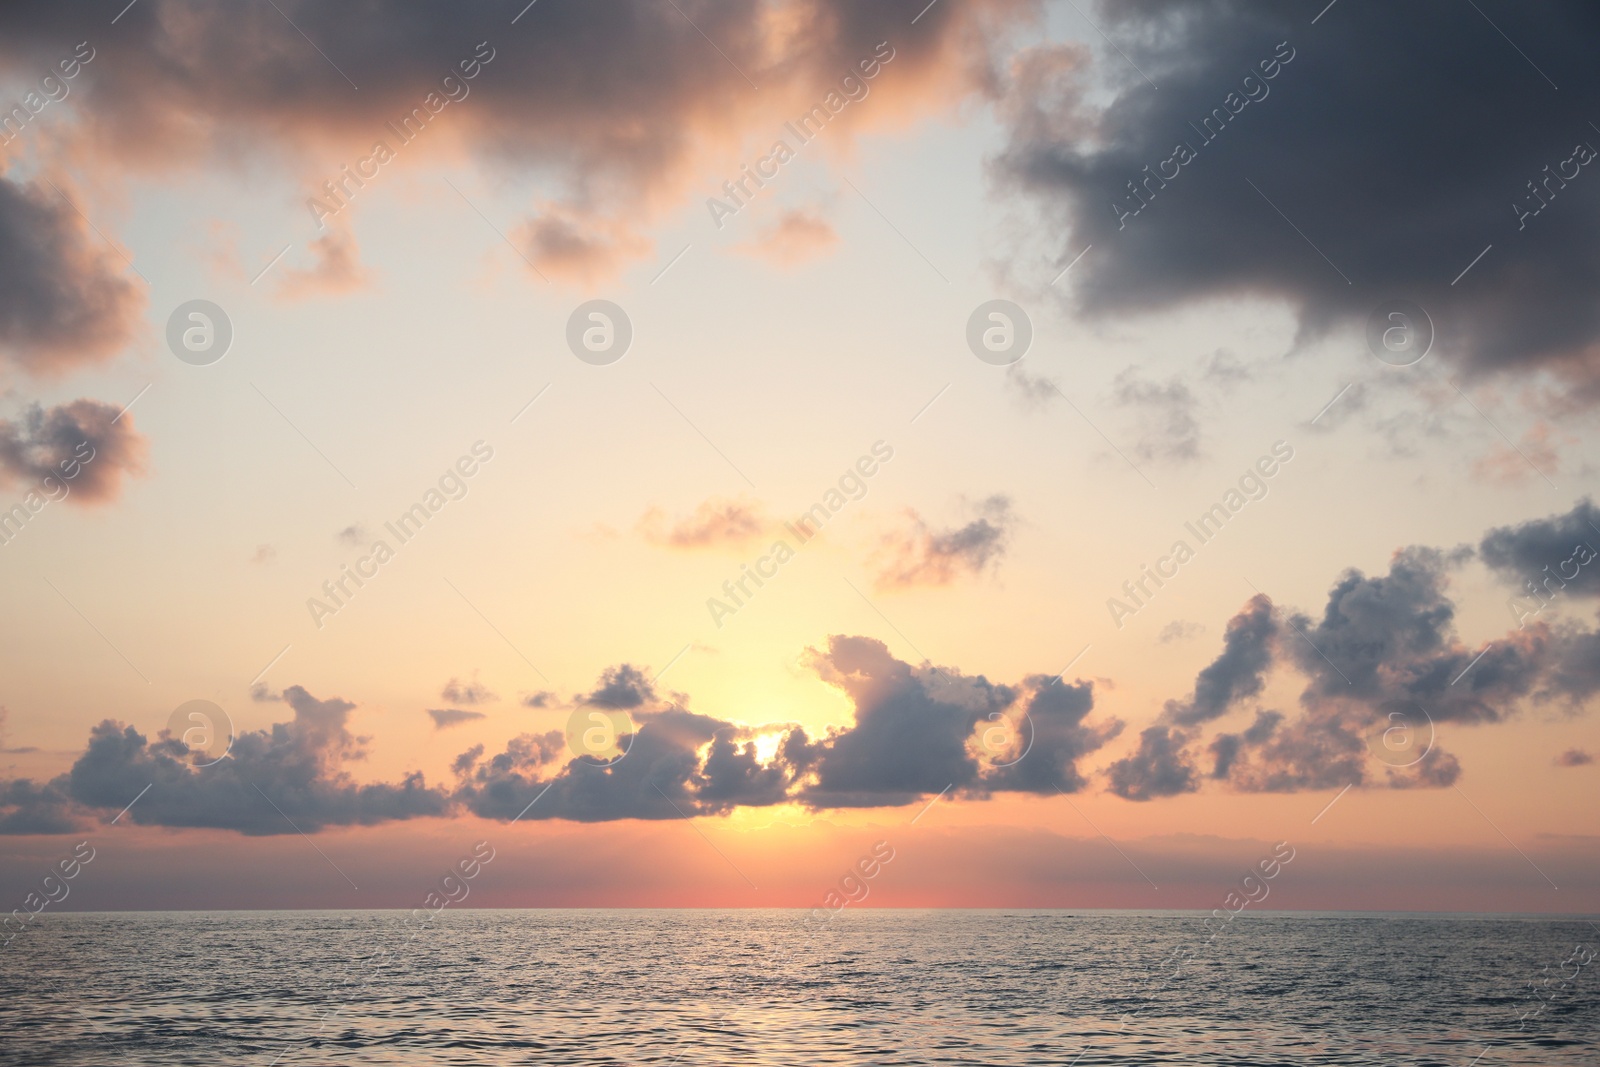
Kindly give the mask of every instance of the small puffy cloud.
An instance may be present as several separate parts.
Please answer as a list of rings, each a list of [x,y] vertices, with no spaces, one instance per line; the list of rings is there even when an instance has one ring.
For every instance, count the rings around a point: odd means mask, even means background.
[[[441,691],[441,698],[450,703],[471,706],[493,702],[498,699],[497,695],[484,685],[475,677],[470,681],[463,681],[453,677],[445,684]]]
[[[485,713],[458,709],[427,709],[427,713],[433,721],[435,729],[439,730],[486,718]]]
[[[359,248],[346,216],[330,225],[328,232],[312,240],[309,246],[315,260],[312,267],[303,269],[284,264],[278,268],[281,272],[277,290],[279,296],[286,299],[299,299],[320,295],[343,295],[365,288],[368,281],[368,273],[361,263]]]
[[[0,177],[0,358],[34,375],[50,376],[112,356],[131,338],[144,296],[124,274],[126,264],[95,233],[63,196],[42,182],[29,185]]]
[[[882,561],[874,582],[880,590],[949,585],[964,574],[977,575],[1004,556],[1015,520],[1009,498],[995,494],[976,507],[977,517],[963,526],[940,529],[929,526],[915,511],[908,513],[912,529],[884,535],[878,557]]]
[[[250,557],[250,563],[257,565],[265,565],[276,559],[277,551],[273,545],[264,544],[257,547]]]
[[[815,212],[797,209],[785,212],[776,224],[763,230],[753,241],[735,246],[738,251],[780,266],[792,266],[818,257],[833,249],[839,242],[838,234],[828,221]]]
[[[1158,634],[1158,642],[1165,644],[1191,639],[1204,632],[1205,628],[1202,624],[1178,620],[1173,620],[1165,625]]]
[[[727,500],[711,499],[701,503],[691,515],[672,521],[658,508],[652,508],[643,515],[637,525],[638,531],[649,542],[658,546],[685,549],[719,548],[725,546],[742,546],[761,537],[770,524],[758,506],[744,500]]]
[[[0,486],[25,485],[49,496],[88,505],[109,502],[118,496],[125,478],[143,473],[148,442],[134,427],[132,416],[111,405],[81,398],[46,410],[34,404],[19,421],[0,420]]]
[[[365,547],[369,542],[369,535],[365,527],[360,524],[353,524],[338,531],[336,538],[341,545],[348,547]]]
[[[576,287],[591,287],[615,275],[626,265],[644,257],[654,245],[651,241],[636,232],[627,222],[590,212],[574,210],[551,204],[542,214],[521,226],[515,237],[531,268],[543,275]]]
[[[1558,755],[1554,761],[1557,766],[1570,768],[1589,765],[1595,763],[1596,757],[1587,751],[1575,748],[1571,748]]]
[[[557,706],[558,700],[556,693],[548,691],[538,691],[523,696],[520,701],[522,706],[535,709],[543,709]]]

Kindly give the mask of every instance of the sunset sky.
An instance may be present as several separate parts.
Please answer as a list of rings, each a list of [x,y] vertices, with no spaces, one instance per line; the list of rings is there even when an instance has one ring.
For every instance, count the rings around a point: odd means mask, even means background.
[[[487,839],[497,853],[471,905],[817,907],[878,840],[895,849],[863,906],[1214,908],[1278,841],[1296,850],[1263,908],[1599,912],[1600,514],[1592,440],[1600,394],[1600,199],[1596,11],[1450,3],[935,0],[636,0],[473,4],[38,0],[0,16],[0,434],[0,888],[12,909],[79,840],[98,854],[61,908],[417,907],[441,869]],[[1032,335],[1022,359],[974,350],[994,299],[1020,306]],[[232,721],[227,755],[187,752],[174,712],[198,699]],[[579,351],[589,328],[629,339],[624,353]],[[627,317],[589,319],[595,299]]]

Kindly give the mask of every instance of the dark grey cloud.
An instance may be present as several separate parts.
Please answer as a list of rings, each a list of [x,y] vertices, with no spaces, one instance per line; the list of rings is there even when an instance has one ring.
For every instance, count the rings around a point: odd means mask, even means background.
[[[1210,751],[1214,759],[1213,769],[1210,776],[1217,779],[1227,779],[1235,761],[1245,746],[1258,747],[1270,739],[1284,718],[1283,713],[1272,710],[1263,710],[1258,712],[1255,720],[1247,730],[1238,734],[1222,734],[1217,736],[1210,745]]]
[[[1462,772],[1458,759],[1438,744],[1441,724],[1486,725],[1514,717],[1528,702],[1561,702],[1574,714],[1600,689],[1600,632],[1570,620],[1553,623],[1536,618],[1481,646],[1464,645],[1455,631],[1456,607],[1447,590],[1452,572],[1473,555],[1470,549],[1445,550],[1414,546],[1395,552],[1386,574],[1371,576],[1349,569],[1333,583],[1319,617],[1283,608],[1258,594],[1229,622],[1219,656],[1197,674],[1193,695],[1184,700],[1168,700],[1158,722],[1143,732],[1136,751],[1107,768],[1111,790],[1132,800],[1197,790],[1202,752],[1210,758],[1209,776],[1239,790],[1276,792],[1374,784],[1400,789],[1450,786]],[[1492,531],[1483,540],[1485,559],[1500,573],[1517,573],[1557,545],[1568,545],[1593,510],[1585,500],[1567,514]],[[1249,729],[1204,737],[1205,727],[1262,695],[1271,675],[1290,670],[1303,681],[1297,716],[1259,707]]]
[[[80,825],[91,817],[110,819],[139,797],[125,817],[142,825],[228,829],[250,835],[313,832],[328,826],[362,825],[447,813],[450,797],[445,791],[427,786],[420,773],[407,775],[398,783],[356,784],[343,767],[364,757],[366,740],[350,733],[347,723],[354,704],[338,699],[319,700],[297,685],[283,691],[295,715],[291,721],[238,735],[226,759],[198,771],[190,765],[184,743],[165,734],[151,741],[132,727],[107,720],[92,729],[87,748],[68,772],[40,786],[25,780],[6,783],[0,796],[0,823],[14,832],[62,832],[48,827]]]
[[[854,723],[812,743],[796,737],[794,761],[809,774],[799,796],[812,807],[843,807],[899,804],[949,789],[977,797],[1005,791],[1050,795],[1081,790],[1087,783],[1077,764],[1119,733],[1122,724],[1116,720],[1092,724],[1085,719],[1094,707],[1092,682],[1061,683],[1049,675],[1030,675],[1019,686],[994,684],[982,675],[966,676],[949,667],[916,668],[893,657],[884,644],[871,638],[834,636],[825,652],[815,652],[810,662],[823,679],[842,690],[854,706]],[[986,751],[983,740],[990,730],[1002,727],[1017,739],[1003,750]]]
[[[1600,596],[1600,510],[1586,497],[1566,513],[1491,530],[1483,538],[1479,547],[1480,557],[1497,575],[1526,597],[1528,607],[1535,609],[1557,596]]]
[[[906,803],[919,796],[936,794],[952,786],[965,786],[977,781],[981,764],[967,743],[982,718],[1009,708],[1017,696],[1014,689],[944,671],[919,670],[894,658],[880,641],[861,637],[833,637],[826,652],[813,653],[812,664],[824,681],[842,690],[854,705],[854,723],[820,741],[814,762],[815,780],[805,791],[807,802],[816,807],[874,806]]]
[[[570,758],[556,767],[565,746],[561,733],[522,736],[488,761],[471,761],[456,797],[470,812],[487,818],[560,819],[589,822],[629,819],[661,820],[722,813],[740,806],[764,806],[785,800],[793,777],[792,768],[781,758],[762,765],[738,726],[671,706],[651,707],[632,711],[636,731],[618,739],[626,755],[612,764],[585,755]]]
[[[125,265],[94,233],[63,196],[43,182],[28,183],[0,177],[0,357],[33,375],[52,376],[115,354],[130,337],[143,296],[124,275]]]
[[[1561,753],[1554,761],[1557,766],[1566,767],[1575,767],[1589,765],[1595,763],[1595,756],[1582,749],[1572,748]]]
[[[580,694],[574,702],[580,705],[591,704],[599,708],[627,711],[643,707],[658,699],[652,682],[640,668],[625,663],[604,671],[596,688],[587,694]]]
[[[1209,722],[1225,714],[1236,702],[1259,694],[1264,686],[1265,676],[1271,665],[1278,629],[1270,600],[1263,595],[1256,595],[1226,626],[1223,653],[1197,675],[1194,694],[1186,701],[1168,701],[1165,707],[1166,716],[1174,724],[1186,727]]]
[[[933,528],[914,512],[909,513],[911,529],[885,535],[880,546],[881,564],[874,581],[879,589],[901,589],[922,586],[942,586],[950,584],[963,574],[979,574],[1004,556],[1015,521],[1009,498],[995,494],[976,506],[977,517],[959,527]]]
[[[524,696],[521,701],[522,705],[529,708],[542,709],[555,706],[558,699],[555,693],[547,691],[538,691]]]
[[[1531,693],[1538,681],[1544,651],[1535,639],[1500,641],[1457,683],[1479,651],[1460,643],[1454,631],[1455,608],[1446,591],[1449,569],[1461,557],[1435,549],[1414,546],[1395,553],[1387,575],[1369,577],[1356,570],[1347,571],[1332,587],[1320,619],[1294,613],[1289,620],[1302,635],[1282,644],[1295,666],[1312,680],[1302,702],[1314,707],[1326,702],[1359,701],[1373,708],[1420,705],[1437,721],[1494,722],[1504,716],[1515,701]]]
[[[1190,737],[1168,726],[1159,724],[1141,731],[1139,744],[1135,752],[1111,764],[1107,771],[1109,787],[1112,792],[1129,800],[1142,801],[1196,791],[1199,787],[1199,774],[1185,748]]]
[[[47,409],[34,404],[18,421],[0,420],[0,486],[33,488],[41,497],[94,504],[110,501],[120,492],[124,479],[143,472],[147,448],[146,440],[134,427],[132,416],[123,414],[120,408],[94,400],[81,399]]]
[[[41,784],[27,780],[16,780],[0,784],[0,836],[63,834],[71,833],[85,825],[86,820],[77,813],[62,778]]]
[[[1093,682],[1080,681],[1067,685],[1045,675],[1031,676],[1023,683],[1033,691],[1023,704],[1024,717],[1015,727],[1024,748],[1020,756],[1012,750],[991,755],[990,761],[998,765],[994,771],[985,774],[975,788],[992,792],[1012,791],[1045,795],[1080,792],[1090,784],[1078,764],[1121,733],[1123,722],[1114,719],[1097,725],[1084,721],[1094,706]]]
[[[750,728],[686,710],[659,694],[643,670],[624,663],[604,671],[595,690],[578,698],[578,705],[625,713],[634,729],[616,739],[624,755],[614,761],[570,753],[561,731],[518,736],[501,752],[485,760],[480,747],[462,756],[455,767],[462,780],[455,797],[468,810],[486,818],[563,819],[586,822],[632,819],[655,820],[724,813],[740,806],[765,806],[787,800],[797,768],[781,753],[769,762],[758,759]],[[778,726],[767,731],[794,734],[793,728]]]
[[[1195,756],[1188,750],[1199,735],[1195,728],[1224,716],[1236,703],[1260,694],[1272,665],[1279,629],[1270,599],[1257,594],[1226,625],[1223,652],[1197,675],[1193,694],[1185,700],[1168,700],[1157,724],[1143,731],[1136,751],[1107,768],[1110,790],[1129,800],[1145,800],[1196,791],[1201,784]],[[1242,741],[1225,735],[1213,743],[1214,777],[1224,777],[1238,756]]]
[[[814,809],[898,806],[952,790],[976,798],[1007,791],[1050,795],[1081,790],[1087,783],[1077,764],[1116,734],[1121,723],[1092,724],[1085,720],[1093,707],[1092,683],[1060,684],[1047,675],[1031,676],[1020,686],[1002,686],[946,668],[914,667],[895,658],[880,641],[862,637],[834,636],[825,650],[813,651],[809,663],[825,681],[840,688],[854,705],[854,722],[814,739],[794,724],[776,723],[752,727],[689,711],[658,694],[635,667],[609,669],[595,692],[625,704],[635,730],[618,741],[626,755],[613,763],[568,753],[561,732],[518,737],[503,751],[485,760],[480,748],[464,754],[456,769],[464,777],[457,796],[473,813],[496,818],[558,818],[595,822],[620,818],[671,819],[797,801]],[[993,716],[1011,713],[1027,746],[1003,753],[984,751],[980,741]]]
[[[1064,233],[1058,253],[1063,265],[1090,243],[1095,251],[1070,276],[1072,306],[1090,317],[1119,316],[1238,296],[1278,297],[1297,309],[1303,341],[1340,326],[1360,327],[1383,300],[1409,299],[1427,308],[1439,333],[1435,352],[1478,374],[1544,368],[1568,378],[1595,400],[1600,332],[1600,249],[1585,237],[1600,221],[1600,202],[1584,191],[1595,167],[1574,155],[1575,145],[1600,145],[1584,107],[1600,81],[1588,49],[1600,30],[1600,9],[1580,1],[1543,5],[1536,19],[1508,0],[1481,0],[1477,6],[1426,0],[1400,5],[1340,4],[1320,16],[1326,0],[1100,0],[1090,14],[1128,58],[1106,50],[1095,64],[1081,45],[1044,45],[1019,55],[1004,108],[1009,141],[996,162],[1001,176],[1032,195]],[[1454,280],[1489,245],[1494,247],[1458,282]],[[1495,28],[1515,25],[1515,47]]]

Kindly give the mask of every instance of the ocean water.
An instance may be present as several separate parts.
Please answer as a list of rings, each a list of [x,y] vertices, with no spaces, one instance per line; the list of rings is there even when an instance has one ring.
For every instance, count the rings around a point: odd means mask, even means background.
[[[1191,913],[847,910],[821,925],[791,910],[464,910],[444,913],[419,932],[396,911],[47,914],[0,952],[0,1063],[8,1065],[232,1065],[389,1064],[696,1065],[939,1064],[1472,1065],[1600,1065],[1600,928],[1585,920],[1462,917],[1247,914],[1216,930]]]

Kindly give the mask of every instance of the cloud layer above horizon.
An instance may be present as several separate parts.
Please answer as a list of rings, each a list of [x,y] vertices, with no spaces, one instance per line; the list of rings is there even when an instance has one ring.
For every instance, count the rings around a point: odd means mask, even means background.
[[[1584,567],[1600,558],[1596,508],[1586,498],[1565,514],[1487,532],[1477,550],[1412,547],[1396,552],[1386,576],[1347,571],[1336,580],[1319,617],[1282,607],[1257,594],[1226,625],[1221,653],[1197,674],[1191,694],[1168,700],[1133,752],[1098,769],[1084,763],[1124,731],[1124,719],[1094,713],[1095,683],[1036,674],[1006,685],[948,667],[906,664],[872,637],[836,636],[806,656],[809,669],[851,701],[853,721],[815,738],[794,723],[743,723],[689,711],[682,696],[661,694],[641,669],[621,663],[569,703],[574,711],[620,716],[613,753],[578,752],[563,730],[521,734],[493,755],[478,744],[456,757],[454,785],[430,785],[416,772],[395,783],[357,783],[347,766],[364,758],[369,741],[348,729],[354,702],[316,698],[298,685],[283,690],[294,719],[236,737],[227,759],[193,768],[185,744],[164,732],[155,741],[110,719],[98,724],[72,770],[43,784],[22,779],[0,784],[0,834],[66,833],[88,818],[120,811],[148,785],[151,793],[129,816],[139,824],[227,829],[257,835],[463,814],[490,819],[653,820],[727,814],[737,809],[793,803],[814,811],[901,806],[946,793],[977,800],[1011,792],[1050,796],[1081,792],[1100,779],[1108,791],[1134,802],[1193,793],[1209,781],[1237,791],[1278,793],[1356,786],[1435,788],[1454,785],[1464,768],[1435,741],[1436,724],[1488,727],[1514,718],[1525,705],[1556,705],[1578,715],[1600,686],[1600,630],[1539,613],[1560,593],[1588,601],[1600,594]],[[1477,554],[1514,590],[1506,604],[1517,625],[1479,651],[1456,638],[1448,576]],[[1297,715],[1261,705],[1268,679],[1280,670],[1303,680]],[[429,708],[438,729],[483,718],[484,712]],[[1214,729],[1230,713],[1250,717],[1244,729]],[[1559,766],[1586,765],[1569,754]]]

